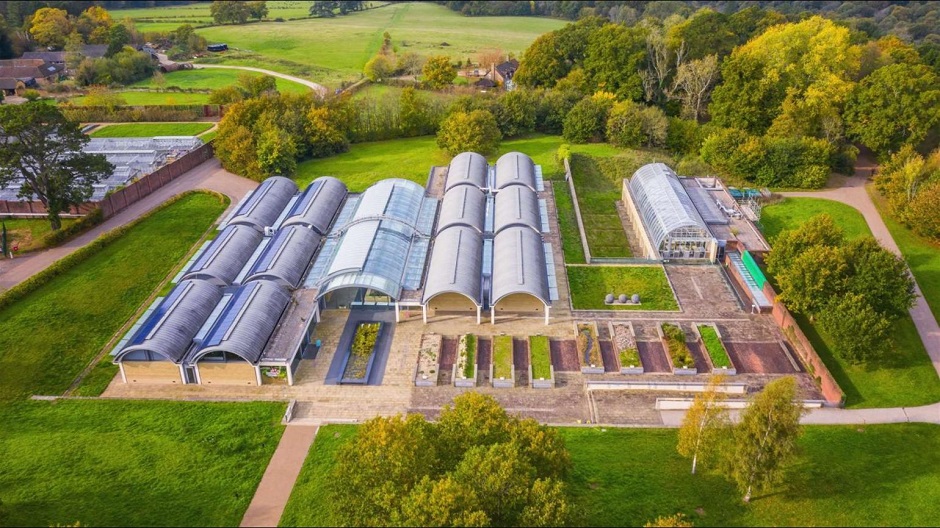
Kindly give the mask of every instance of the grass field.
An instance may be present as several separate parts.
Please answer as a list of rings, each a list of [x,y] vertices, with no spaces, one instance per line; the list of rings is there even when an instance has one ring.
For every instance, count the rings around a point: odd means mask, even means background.
[[[915,234],[908,228],[891,218],[884,200],[873,187],[869,186],[868,190],[888,229],[912,271],[919,287],[935,318],[940,322],[940,244],[928,240]]]
[[[863,215],[854,208],[846,204],[827,199],[813,198],[785,198],[779,202],[766,206],[762,209],[761,222],[762,231],[770,244],[782,230],[795,229],[814,216],[825,213],[831,215],[836,222],[843,230],[848,240],[872,234]]]
[[[327,19],[315,19],[273,23],[250,24],[241,26],[221,26],[199,29],[198,33],[212,42],[225,42],[232,48],[256,54],[254,62],[262,62],[269,58],[310,67],[316,80],[330,86],[337,86],[341,81],[358,79],[365,64],[381,47],[383,33],[389,31],[397,53],[409,51],[424,55],[445,55],[464,61],[486,48],[497,48],[520,55],[536,37],[546,32],[562,27],[566,22],[547,18],[521,17],[465,17],[442,6],[426,3],[403,3]],[[134,14],[139,17],[146,16],[143,12]],[[164,12],[172,8],[158,8]],[[279,63],[271,67],[279,70]]]
[[[566,266],[571,295],[572,305],[575,310],[632,310],[655,311],[678,311],[678,306],[668,280],[662,267],[656,266]],[[637,292],[641,298],[641,305],[605,305],[604,300],[606,295],[611,293],[617,296],[623,292],[629,296]]]
[[[783,483],[766,493],[758,493],[748,506],[741,501],[741,495],[727,480],[705,471],[690,477],[690,462],[676,454],[676,430],[642,429],[558,428],[571,453],[574,469],[567,483],[577,526],[640,526],[658,517],[682,512],[697,526],[876,525],[933,525],[940,516],[940,504],[934,499],[940,492],[940,426],[923,424],[896,424],[892,425],[807,427],[799,442],[799,454]],[[330,515],[328,477],[337,449],[355,433],[355,425],[331,425],[322,427],[306,461],[281,521],[281,526],[329,526],[335,524]]]
[[[142,304],[174,265],[178,263],[226,207],[216,195],[192,194],[155,212],[92,257],[60,275],[25,298],[0,311],[0,402],[35,394],[61,394],[79,373]]]
[[[279,423],[285,405],[277,403],[215,403],[63,400],[55,402],[24,402],[0,405],[0,421],[4,422],[0,445],[3,461],[0,476],[4,515],[0,521],[3,526],[235,526],[239,524],[284,429]]]
[[[0,218],[6,227],[8,235],[8,243],[11,250],[14,245],[19,247],[17,254],[19,254],[44,248],[43,237],[51,232],[51,227],[49,221],[44,218],[27,219],[19,218]],[[71,218],[62,218],[62,227],[64,228],[78,220]]]
[[[175,86],[182,89],[218,89],[236,84],[240,75],[246,75],[257,77],[263,74],[247,71],[223,69],[195,69],[193,70],[181,70],[163,74],[164,84],[160,86],[153,77],[128,85],[132,87],[155,89],[163,89]],[[284,93],[307,93],[311,91],[307,86],[288,80],[280,78],[275,78],[278,91]]]
[[[188,123],[182,122],[180,123],[147,123],[113,124],[98,128],[91,132],[90,136],[102,138],[127,137],[179,136],[193,136],[201,134],[213,127],[216,123],[194,122]]]
[[[940,382],[911,318],[907,316],[896,323],[892,332],[893,350],[888,358],[869,362],[863,365],[854,365],[841,359],[835,354],[832,339],[810,322],[806,317],[796,315],[800,326],[846,395],[846,407],[885,407],[922,405],[940,401]],[[788,198],[781,202],[764,208],[762,219],[765,234],[771,242],[782,230],[796,228],[814,215],[825,212],[833,216],[836,224],[843,228],[848,239],[871,235],[870,231],[861,213],[847,205],[825,199],[803,198]]]
[[[110,13],[115,20],[134,19],[138,31],[164,31],[163,26],[174,29],[180,25],[186,23],[193,25],[214,23],[210,12],[210,4],[205,2],[195,4],[162,6],[151,8],[125,9],[110,10]],[[268,18],[272,20],[279,18],[287,19],[305,17],[309,16],[309,9],[313,2],[309,0],[269,0],[266,5],[269,11]],[[382,2],[371,2],[376,5]]]
[[[193,105],[208,104],[209,93],[161,92],[128,91],[116,91],[122,97],[125,105],[132,106]],[[86,103],[86,99],[83,95],[67,100],[71,103],[83,107]]]

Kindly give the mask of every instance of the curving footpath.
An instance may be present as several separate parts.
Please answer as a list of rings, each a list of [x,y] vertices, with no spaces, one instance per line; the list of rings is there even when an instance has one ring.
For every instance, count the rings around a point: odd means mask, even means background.
[[[287,80],[309,87],[323,97],[329,93],[328,89],[322,85],[308,80],[282,73],[264,69],[252,67],[231,65],[207,64],[194,64],[192,68],[197,69],[213,68],[222,69],[232,69],[257,72]]]

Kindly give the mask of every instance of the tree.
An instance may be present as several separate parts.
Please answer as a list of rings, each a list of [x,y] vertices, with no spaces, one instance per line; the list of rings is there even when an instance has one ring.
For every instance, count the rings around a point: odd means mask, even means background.
[[[571,110],[564,119],[563,136],[567,141],[574,143],[596,142],[603,141],[609,114],[614,104],[614,97],[608,93],[600,93],[593,96],[584,98],[573,106]]]
[[[253,2],[245,2],[234,0],[214,0],[210,6],[210,13],[214,20],[218,24],[244,24],[252,14],[252,6]]]
[[[306,127],[307,137],[310,147],[310,154],[314,157],[325,157],[347,151],[349,147],[348,140],[343,132],[343,128],[338,115],[325,107],[315,107],[308,110]]]
[[[428,103],[425,98],[420,96],[415,88],[410,86],[403,89],[399,98],[399,124],[402,135],[408,137],[427,134],[433,131],[434,123],[430,122],[430,111]]]
[[[64,47],[66,67],[70,70],[75,70],[80,64],[84,58],[83,49],[83,43],[82,36],[74,30],[69,36]]]
[[[438,480],[432,480],[426,475],[403,500],[399,511],[393,512],[393,518],[390,524],[394,526],[412,526],[416,527],[433,526],[490,526],[491,520],[479,505],[480,500],[470,488],[448,476]]]
[[[930,184],[923,186],[910,203],[909,208],[910,217],[918,219],[913,225],[914,231],[922,236],[930,238],[934,240],[940,240],[940,180],[934,180]]]
[[[456,76],[456,69],[447,56],[433,56],[428,58],[422,70],[423,77],[426,84],[433,89],[441,89],[451,84]]]
[[[245,99],[245,94],[242,89],[234,85],[227,86],[212,90],[209,95],[209,104],[226,105],[230,105],[241,101]]]
[[[646,57],[646,49],[645,34],[640,27],[629,28],[609,23],[591,34],[585,52],[583,67],[594,88],[615,94],[620,99],[642,100],[644,96],[643,82],[638,72],[641,65]]]
[[[404,75],[410,76],[416,79],[421,72],[425,61],[424,57],[414,52],[404,52],[396,56],[396,65],[395,69],[399,72]]]
[[[334,11],[337,7],[337,1],[330,1],[318,0],[313,2],[312,3],[309,12],[311,16],[326,17],[331,17],[335,16]]]
[[[621,148],[634,148],[639,147],[644,143],[643,119],[640,105],[631,101],[616,103],[612,108],[607,122],[606,135],[609,142]]]
[[[18,196],[27,200],[33,197],[41,202],[47,210],[47,217],[53,230],[58,230],[61,226],[60,214],[89,200],[93,192],[93,184],[110,175],[114,168],[102,155],[85,153],[80,150],[90,140],[81,130],[77,122],[69,121],[56,107],[39,103],[28,103],[20,105],[0,105],[0,127],[4,132],[0,145],[0,187],[4,187],[22,178]]]
[[[75,29],[83,36],[86,42],[93,44],[104,44],[108,42],[108,33],[110,28],[114,23],[113,19],[105,8],[98,6],[91,6],[83,12],[78,18],[75,25]]]
[[[537,117],[538,97],[535,92],[527,90],[514,90],[505,93],[500,97],[501,111],[497,116],[504,137],[513,137],[534,131]]]
[[[249,2],[247,4],[249,16],[259,21],[268,16],[269,11],[264,0],[255,1]]]
[[[780,286],[780,300],[791,310],[813,316],[821,312],[829,300],[845,293],[848,288],[850,277],[849,265],[841,248],[824,245],[813,245],[802,250],[783,271],[776,275]]]
[[[88,106],[98,106],[107,108],[109,112],[113,111],[115,107],[127,105],[127,103],[123,96],[119,93],[111,91],[107,86],[97,85],[95,86],[90,86],[86,92],[84,99],[84,104]]]
[[[506,60],[506,54],[504,50],[496,48],[487,48],[480,51],[477,56],[478,64],[484,69],[490,69],[502,63]]]
[[[477,152],[483,154],[492,152],[497,149],[502,138],[500,130],[492,113],[485,110],[476,110],[469,112],[454,112],[442,122],[437,134],[437,146],[452,156],[467,151]]]
[[[258,75],[247,72],[239,73],[237,80],[237,85],[244,93],[246,97],[250,98],[259,97],[265,94],[274,93],[278,92],[277,87],[276,78],[269,75]]]
[[[727,398],[727,394],[719,390],[721,385],[724,381],[724,376],[719,375],[712,377],[706,390],[696,395],[691,406],[685,416],[679,430],[679,439],[677,449],[679,454],[687,458],[692,457],[692,465],[691,474],[695,474],[699,458],[706,462],[718,455],[718,448],[729,426],[729,422],[727,410],[724,406],[724,402]]]
[[[566,76],[571,67],[565,64],[565,58],[559,48],[558,37],[554,31],[539,36],[524,52],[520,65],[513,79],[521,86],[532,87],[553,87],[558,80]]]
[[[940,78],[929,68],[923,65],[893,64],[879,69],[861,81],[851,95],[846,106],[845,117],[849,136],[863,143],[882,157],[900,149],[905,143],[916,147],[940,121]]]
[[[40,45],[45,47],[62,48],[65,44],[67,36],[71,33],[72,29],[66,10],[47,7],[44,7],[37,10],[30,19],[29,28],[29,33]]]
[[[802,403],[796,400],[796,384],[793,377],[787,376],[768,383],[741,414],[740,422],[733,429],[734,447],[729,466],[730,476],[744,493],[743,502],[750,502],[753,490],[764,490],[780,478],[781,469],[795,456],[797,438],[800,434],[800,419],[803,413]]]
[[[773,249],[766,259],[767,269],[770,274],[776,276],[787,271],[797,257],[812,246],[819,246],[840,247],[844,242],[844,233],[835,223],[832,217],[827,214],[820,214],[812,217],[804,223],[797,229],[783,231],[772,241]]]
[[[297,164],[296,158],[297,150],[293,138],[285,131],[269,120],[262,125],[262,132],[258,138],[257,151],[258,164],[263,176],[279,175],[284,176],[291,176],[295,172]]]
[[[373,57],[365,64],[363,72],[366,78],[374,82],[378,82],[386,79],[392,75],[394,68],[390,59],[384,54],[379,53]]]
[[[851,363],[861,363],[868,359],[882,355],[886,352],[892,326],[892,320],[872,307],[863,296],[851,292],[838,297],[834,297],[819,314],[819,325],[834,341],[834,352],[840,357]]]
[[[893,321],[907,314],[915,302],[914,284],[906,264],[902,258],[881,246],[874,237],[863,237],[848,242],[843,248],[844,257],[849,266],[851,281],[848,288],[850,292],[859,296],[878,313],[886,315]]]
[[[105,56],[109,58],[114,56],[121,52],[130,42],[130,35],[129,35],[126,27],[122,24],[116,24],[111,26],[108,32],[108,47]]]
[[[704,110],[712,89],[718,77],[718,62],[717,55],[708,55],[703,58],[694,60],[682,64],[678,67],[671,92],[671,97],[680,100],[682,104],[682,112],[684,117],[698,121]]]

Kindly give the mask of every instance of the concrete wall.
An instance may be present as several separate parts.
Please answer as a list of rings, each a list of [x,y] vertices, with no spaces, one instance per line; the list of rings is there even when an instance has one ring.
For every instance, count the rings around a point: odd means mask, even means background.
[[[519,312],[544,313],[545,305],[542,301],[535,297],[524,293],[518,293],[509,295],[500,300],[493,308],[498,312]]]
[[[197,363],[199,378],[202,384],[211,385],[246,385],[257,386],[257,381],[255,367],[246,362],[239,361],[227,362],[207,362],[203,361]]]
[[[449,312],[466,312],[470,314],[475,314],[477,307],[469,298],[457,293],[443,293],[432,298],[428,304],[429,316],[433,316],[438,310]]]
[[[135,383],[144,384],[173,384],[182,385],[183,383],[178,365],[169,361],[124,361],[122,363],[127,383],[131,384]]]

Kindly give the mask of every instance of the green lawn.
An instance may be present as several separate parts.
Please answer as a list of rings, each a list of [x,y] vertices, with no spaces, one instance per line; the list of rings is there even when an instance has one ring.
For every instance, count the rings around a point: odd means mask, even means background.
[[[512,377],[513,353],[513,346],[512,337],[502,335],[493,337],[493,375],[494,379],[499,379],[503,378],[508,379]]]
[[[445,55],[464,61],[487,48],[498,48],[520,55],[537,36],[565,25],[565,21],[546,18],[524,17],[465,17],[442,6],[426,3],[402,3],[333,18],[204,28],[196,31],[211,42],[225,42],[232,48],[253,52],[252,62],[262,63],[274,59],[310,68],[318,81],[334,87],[341,81],[358,79],[365,64],[380,48],[384,31],[390,33],[393,45],[399,53],[410,51],[426,56]],[[231,57],[239,54],[226,53]],[[274,64],[275,69],[282,65]]]
[[[51,232],[51,227],[49,221],[44,218],[25,219],[21,218],[7,218],[5,219],[0,219],[6,227],[8,234],[8,242],[11,250],[14,245],[18,246],[19,250],[17,254],[44,248],[43,237],[47,235]],[[62,228],[64,228],[78,220],[70,218],[62,218]]]
[[[671,287],[662,267],[658,266],[566,266],[572,301],[572,305],[575,310],[625,310],[662,311],[678,311],[678,306]],[[617,295],[624,293],[630,296],[637,292],[641,298],[641,305],[608,305],[604,303],[605,296],[610,293]]]
[[[725,349],[714,327],[707,325],[701,325],[697,327],[704,345],[714,367],[717,368],[730,368],[732,365]]]
[[[741,495],[727,480],[705,471],[690,477],[690,462],[676,454],[676,430],[615,428],[558,428],[571,453],[574,469],[567,482],[577,526],[640,526],[657,517],[683,513],[698,526],[778,526],[795,525],[862,526],[879,525],[934,525],[940,516],[940,455],[940,426],[924,424],[895,424],[891,425],[807,427],[799,442],[799,455],[783,482],[768,493],[758,493],[748,506],[741,501]],[[281,526],[329,526],[336,523],[331,518],[328,491],[329,472],[337,449],[355,433],[355,425],[330,425],[322,427],[302,470],[281,521]]]
[[[869,186],[869,192],[888,229],[912,271],[919,287],[935,318],[940,322],[940,244],[928,240],[915,234],[908,228],[891,218],[883,199],[873,187]]]
[[[761,226],[764,234],[770,244],[782,230],[795,229],[815,215],[826,213],[832,216],[836,224],[844,230],[847,239],[852,239],[872,234],[862,214],[857,210],[849,205],[831,200],[818,198],[785,198],[779,202],[764,207],[761,216]]]
[[[853,365],[836,356],[831,338],[804,317],[796,315],[798,323],[846,395],[846,406],[861,408],[923,405],[940,401],[940,382],[912,320],[908,315],[896,323],[892,332],[892,352],[888,358],[870,361],[863,365]],[[787,198],[782,202],[763,208],[762,223],[765,235],[771,242],[781,230],[796,228],[811,217],[822,212],[829,213],[850,239],[871,234],[863,215],[850,206],[829,200],[810,198]],[[934,264],[940,269],[940,256]],[[926,276],[930,276],[928,263]],[[886,223],[892,220],[885,218]]]
[[[143,123],[113,124],[98,128],[91,132],[91,137],[103,137],[107,138],[124,137],[182,136],[196,136],[212,128],[215,123],[195,122],[182,122],[178,123]]]
[[[122,91],[117,92],[123,98],[126,105],[130,106],[193,105],[199,105],[208,104],[209,93],[162,92]],[[69,99],[70,103],[80,106],[84,106],[86,99],[83,95]]]
[[[174,266],[179,263],[226,206],[216,195],[198,193],[189,195],[157,211],[91,257],[0,312],[0,401],[16,399],[32,394],[61,394],[107,342],[135,312]]]
[[[0,523],[5,526],[147,526],[236,526],[241,520],[282,433],[279,421],[285,409],[281,403],[218,403],[62,400],[55,402],[22,402],[0,406],[0,420],[4,424],[0,436],[0,488],[3,502]]]
[[[532,369],[532,375],[534,379],[551,379],[551,364],[550,345],[548,337],[544,336],[529,336],[529,342],[530,362]]]
[[[151,8],[121,9],[109,10],[114,20],[134,19],[136,28],[140,31],[170,31],[182,24],[201,25],[214,23],[210,11],[210,4],[205,2],[180,5],[165,5]],[[277,18],[289,19],[309,16],[309,8],[313,2],[309,0],[269,0],[266,4],[269,11],[268,19],[272,21]],[[375,5],[383,2],[370,2]]]
[[[164,83],[160,86],[153,77],[136,82],[128,86],[133,87],[156,89],[175,87],[186,89],[217,89],[233,85],[237,83],[239,76],[244,75],[255,77],[261,76],[263,74],[247,71],[224,69],[195,69],[191,70],[181,70],[163,74]],[[279,78],[275,78],[278,91],[285,93],[308,93],[312,90],[306,86],[289,80]]]

